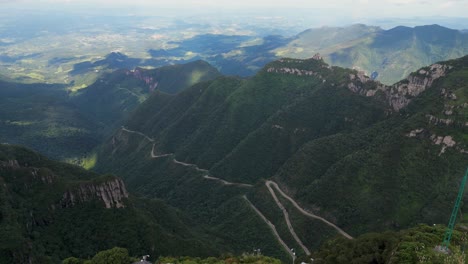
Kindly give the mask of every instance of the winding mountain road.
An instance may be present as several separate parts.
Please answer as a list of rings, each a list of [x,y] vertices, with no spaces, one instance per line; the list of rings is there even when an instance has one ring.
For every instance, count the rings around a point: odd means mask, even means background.
[[[322,217],[316,215],[308,212],[299,206],[295,200],[286,194],[279,188],[278,184],[268,179],[265,183],[276,204],[280,209],[282,211],[289,231],[295,240],[307,255],[310,255],[310,252],[297,235],[293,227],[287,211],[276,195],[276,194],[273,188],[277,190],[284,198],[291,202],[296,209],[302,214],[311,218],[319,220],[332,227],[338,231],[342,235],[349,239],[353,239],[354,238],[340,228]],[[137,134],[143,137],[148,141],[153,143],[150,155],[153,159],[172,156],[172,161],[177,164],[188,167],[193,167],[195,170],[206,173],[210,172],[205,169],[200,169],[197,165],[183,162],[176,160],[173,153],[155,155],[155,140],[140,132],[136,131],[130,130],[122,126],[122,130],[129,133]],[[293,260],[293,264],[296,258],[295,254],[281,238],[274,225],[252,204],[245,195],[243,197],[249,205],[263,220],[270,228],[278,241],[290,255]],[[229,186],[245,187],[252,188],[254,185],[242,183],[233,183],[207,174],[202,177],[208,180],[212,180],[217,181],[224,185]]]
[[[289,230],[291,234],[296,241],[307,255],[311,254],[307,247],[305,246],[297,235],[294,229],[290,220],[289,215],[286,209],[279,200],[276,195],[274,191],[269,184],[265,183],[277,205],[282,211]]]
[[[166,154],[156,155],[154,149],[155,149],[155,145],[156,145],[154,142],[152,147],[151,154],[151,158],[158,158],[165,157],[173,155],[172,153]]]
[[[121,129],[126,132],[130,133],[137,134],[147,139],[148,141],[153,142],[154,142],[154,139],[153,139],[142,133],[137,131],[130,130],[126,128],[123,126],[122,125]]]
[[[267,180],[265,184],[270,188],[268,189],[272,188],[269,186],[273,185],[274,189],[275,187],[281,195],[292,203],[302,214],[307,216],[311,218],[317,219],[334,228],[335,229],[342,235],[349,239],[353,239],[353,237],[348,234],[340,228],[322,217],[316,215],[308,212],[299,206],[297,202],[286,194],[279,188],[278,184],[270,180]]]
[[[134,131],[126,128],[122,126],[122,130],[128,133],[131,133],[139,135],[151,142],[153,142],[152,149],[150,154],[151,158],[159,158],[171,156],[175,155],[173,153],[163,154],[157,155],[155,152],[155,147],[156,145],[155,140],[142,133],[138,131]],[[205,179],[218,181],[224,185],[230,186],[247,187],[252,187],[254,186],[250,184],[238,183],[229,182],[225,180],[207,175],[203,176]],[[196,170],[200,172],[208,173],[209,171],[208,170],[199,168],[196,164],[192,164],[183,162],[177,160],[173,157],[172,161],[177,164],[188,167],[192,167]]]
[[[238,183],[229,182],[225,180],[218,178],[207,175],[203,176],[205,179],[214,180],[221,182],[224,185],[232,185],[242,187],[252,187],[254,186],[250,184]]]
[[[295,255],[288,246],[281,238],[279,234],[276,229],[275,225],[270,222],[258,209],[254,206],[246,196],[245,194],[243,197],[247,202],[250,207],[260,216],[265,223],[269,226],[277,240],[290,255],[294,264],[296,257]]]

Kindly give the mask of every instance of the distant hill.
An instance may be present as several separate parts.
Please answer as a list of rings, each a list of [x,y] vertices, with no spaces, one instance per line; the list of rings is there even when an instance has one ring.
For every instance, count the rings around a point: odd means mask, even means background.
[[[355,40],[366,37],[371,34],[385,31],[378,27],[368,26],[361,24],[357,24],[347,27],[325,27],[308,29],[295,36],[286,46],[278,48],[276,51],[276,55],[282,57],[288,57],[309,58],[318,52],[340,44],[344,46]]]
[[[138,68],[134,70],[118,70],[104,75],[86,89],[82,89],[75,93],[70,93],[64,85],[36,84],[24,84],[4,81],[0,81],[0,141],[28,146],[52,158],[65,160],[76,163],[84,163],[84,159],[101,140],[122,123],[125,118],[141,103],[147,99],[153,92],[176,93],[198,82],[216,78],[221,75],[218,71],[207,63],[202,61],[197,61],[182,65],[174,65],[148,70]]]
[[[116,246],[127,247],[133,257],[150,254],[205,256],[219,254],[210,244],[215,241],[198,228],[180,212],[158,200],[150,200],[138,198],[128,193],[122,180],[112,175],[99,175],[68,164],[52,161],[37,153],[24,148],[10,145],[0,144],[0,234],[0,263],[59,263],[71,255],[83,258],[87,258],[102,250]]]
[[[84,154],[91,151],[97,143],[99,144],[101,135],[96,132],[99,129],[100,125],[87,118],[75,107],[68,100],[68,95],[63,85],[33,84],[23,84],[0,81],[0,123],[0,141],[15,144],[19,144],[28,146],[33,149],[41,151],[48,156],[54,158],[79,158]]]
[[[319,56],[307,60],[283,59],[269,63],[256,75],[250,79],[226,77],[198,84],[174,96],[155,95],[141,105],[121,128],[98,150],[96,171],[116,173],[124,178],[130,190],[137,190],[147,196],[160,198],[190,215],[200,224],[208,224],[226,239],[226,245],[236,250],[243,250],[258,243],[267,254],[288,261],[288,251],[267,234],[251,238],[250,230],[268,227],[253,206],[276,227],[277,232],[287,245],[298,250],[298,255],[307,255],[304,248],[315,249],[326,239],[338,235],[337,230],[322,221],[310,219],[304,212],[317,214],[353,236],[369,232],[410,227],[422,223],[447,223],[466,165],[468,122],[467,106],[468,56],[423,67],[392,85],[384,85],[356,70],[328,66]],[[296,204],[284,197],[278,198],[285,209],[278,206],[270,191],[266,180],[278,183],[279,188],[292,197]],[[289,232],[284,209],[291,214],[295,234]]]
[[[141,103],[145,101],[152,93],[156,91],[171,94],[179,92],[199,82],[214,79],[221,75],[216,68],[203,61],[195,61],[185,64],[166,66],[150,70],[139,68],[132,70],[117,70],[98,79],[95,83],[84,89],[79,90],[76,94],[71,97],[71,101],[79,110],[82,113],[95,122],[102,124],[105,134],[120,126],[122,121]]]
[[[274,49],[286,44],[291,39],[280,36],[255,37],[238,35],[229,35],[208,34],[204,35],[199,35],[192,38],[177,42],[171,43],[178,46],[172,49],[148,50],[155,60],[165,60],[169,62],[176,58],[183,61],[189,61],[201,59],[205,60],[219,69],[220,72],[226,75],[252,76],[266,64],[278,58],[271,51]]]
[[[286,57],[305,58],[312,57],[315,53],[319,53],[331,64],[365,71],[369,76],[375,71],[376,79],[387,84],[391,84],[403,78],[413,71],[426,65],[440,61],[458,58],[468,54],[468,35],[463,34],[459,31],[435,25],[418,26],[413,28],[400,26],[387,30],[361,25],[355,25],[345,28],[323,28],[308,30],[300,34],[288,44],[275,50],[277,56]]]

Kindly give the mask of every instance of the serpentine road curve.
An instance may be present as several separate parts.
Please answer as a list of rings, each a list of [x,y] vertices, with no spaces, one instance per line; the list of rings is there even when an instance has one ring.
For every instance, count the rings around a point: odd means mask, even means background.
[[[353,237],[348,234],[340,228],[322,217],[316,215],[308,212],[299,206],[297,202],[286,194],[279,188],[278,184],[270,180],[267,180],[265,184],[266,184],[269,188],[272,184],[274,188],[276,188],[281,195],[288,200],[303,214],[311,218],[317,219],[332,227],[336,230],[342,235],[349,239],[353,239]]]
[[[311,254],[307,247],[305,246],[297,235],[294,229],[290,220],[289,215],[286,209],[279,200],[276,195],[274,191],[269,184],[266,184],[267,187],[274,200],[283,213],[287,226],[291,234],[296,241],[307,255]]]
[[[277,240],[290,255],[294,264],[296,257],[295,255],[287,245],[281,238],[274,225],[257,209],[250,201],[246,196],[245,194],[243,197],[247,202],[252,209],[260,216],[265,223],[269,226]]]
[[[334,224],[324,218],[308,212],[298,205],[298,203],[292,198],[286,194],[279,188],[278,184],[268,179],[265,184],[277,205],[282,211],[289,230],[291,234],[307,255],[310,255],[310,251],[304,245],[295,232],[286,209],[281,203],[275,193],[274,188],[286,199],[291,202],[296,209],[302,214],[311,218],[319,220],[332,227],[342,235],[349,239],[353,239],[354,238]],[[281,238],[278,233],[275,226],[252,204],[244,194],[243,198],[247,201],[249,205],[263,220],[270,228],[280,244],[281,244],[290,255],[294,261],[296,257],[295,255],[287,245]],[[136,131],[130,130],[122,126],[122,130],[126,132],[140,135],[153,144],[150,154],[151,158],[159,158],[171,156],[175,155],[172,153],[156,155],[155,150],[155,140],[140,132]],[[249,187],[250,188],[254,186],[250,184],[230,182],[216,177],[210,176],[208,174],[203,176],[205,179],[217,181],[227,186]],[[179,161],[173,157],[172,161],[175,163],[183,166],[192,167],[201,172],[208,173],[209,171],[205,169],[200,169],[196,164],[192,164]]]

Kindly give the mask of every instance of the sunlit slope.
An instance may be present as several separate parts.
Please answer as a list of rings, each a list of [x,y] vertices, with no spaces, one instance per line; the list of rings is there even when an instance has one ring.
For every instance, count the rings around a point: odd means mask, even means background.
[[[204,214],[198,221],[222,226],[222,232],[231,232],[233,227],[223,224],[231,218],[215,213],[226,201],[238,199],[244,194],[264,212],[277,205],[266,195],[261,195],[265,179],[273,179],[304,208],[324,218],[353,235],[371,231],[409,227],[421,222],[444,223],[450,212],[459,181],[466,166],[467,140],[467,56],[456,60],[443,62],[422,68],[401,81],[389,86],[374,81],[355,70],[331,67],[319,59],[300,60],[282,59],[269,64],[253,78],[245,80],[228,77],[198,84],[174,96],[156,94],[136,110],[130,121],[102,146],[97,156],[97,170],[102,171],[115,171],[124,177],[132,188],[163,199],[193,216]],[[317,247],[310,236],[304,235],[306,225],[294,227],[305,244]],[[275,223],[284,240],[295,245],[282,221]],[[214,182],[213,177],[233,183],[224,187],[232,191],[219,193],[211,184],[223,185],[222,181]],[[317,234],[319,240],[331,235],[328,230]],[[289,204],[291,215],[299,213]],[[270,211],[267,216],[274,218],[275,211]],[[200,203],[189,197],[200,197]],[[236,233],[232,233],[231,241],[235,241]],[[297,223],[306,221],[296,217]]]
[[[191,63],[168,66],[150,70],[138,68],[131,70],[118,70],[99,79],[93,84],[87,88],[81,90],[75,95],[71,99],[74,105],[83,113],[95,121],[104,125],[107,131],[111,131],[114,128],[120,125],[123,120],[141,103],[145,101],[154,91],[158,91],[173,94],[193,85],[198,82],[213,79],[221,75],[214,67],[203,61],[196,61]]]
[[[153,93],[176,93],[198,82],[215,78],[220,75],[218,71],[207,63],[202,61],[197,61],[188,64],[168,66],[151,70],[146,70],[138,68],[134,70],[118,70],[103,76],[90,86],[75,93],[68,91],[66,85],[37,84],[24,84],[4,81],[0,81],[0,106],[2,110],[0,114],[0,141],[28,146],[50,157],[80,164],[84,164],[91,150],[99,144],[108,134],[121,125],[125,118],[139,105],[143,102]]]
[[[374,72],[378,73],[377,79],[386,84],[390,84],[404,78],[411,72],[421,67],[439,61],[458,58],[468,54],[468,35],[459,31],[435,25],[420,26],[412,28],[401,26],[386,30],[360,25],[355,25],[344,28],[327,28],[311,29],[300,34],[286,46],[279,48],[275,51],[278,56],[285,56],[301,58],[311,58],[316,52],[324,56],[326,61],[334,65],[351,68],[356,68],[367,72],[369,76]]]
[[[100,126],[87,118],[68,102],[68,96],[63,86],[58,85],[36,84],[22,84],[6,82],[0,82],[0,109],[0,141],[9,143],[25,145],[42,152],[49,157],[58,158],[79,158],[85,153],[89,152],[100,140],[100,136],[96,131]]]

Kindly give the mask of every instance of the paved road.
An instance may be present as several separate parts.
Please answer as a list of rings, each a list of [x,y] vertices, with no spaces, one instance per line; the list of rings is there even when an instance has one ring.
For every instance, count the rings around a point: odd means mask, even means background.
[[[153,142],[154,142],[154,139],[153,139],[142,133],[137,131],[130,130],[122,126],[121,130],[122,129],[124,131],[129,132],[127,133],[132,133],[140,135],[146,138],[148,141]]]
[[[270,184],[266,183],[266,185],[270,192],[277,205],[282,211],[289,230],[291,234],[306,254],[306,255],[310,255],[311,254],[307,247],[305,246],[297,235],[294,229],[290,220],[288,212],[279,200],[276,195],[274,191],[271,187]]]
[[[283,192],[275,182],[268,180],[265,183],[277,205],[282,211],[289,230],[293,237],[307,255],[310,255],[310,251],[304,245],[295,232],[286,209],[281,203],[272,187],[273,186],[282,196],[288,200],[303,214],[309,217],[320,220],[326,224],[336,229],[341,234],[349,239],[353,239],[352,237],[334,224],[323,218],[314,214],[308,212],[301,208],[296,201]],[[270,228],[278,241],[290,255],[293,260],[293,264],[296,258],[295,254],[291,250],[281,238],[278,233],[275,226],[251,203],[245,195],[242,197],[247,201],[249,205],[263,220]],[[170,156],[173,156],[173,153],[157,155],[155,153],[155,140],[140,132],[130,130],[122,126],[122,130],[131,133],[137,134],[144,137],[144,138],[153,143],[152,149],[150,154],[152,158],[158,158]],[[215,177],[207,175],[203,175],[205,179],[218,181],[224,185],[230,186],[247,187],[251,188],[254,185],[249,184],[228,182],[228,181]],[[173,157],[173,162],[180,165],[194,168],[198,171],[208,173],[209,171],[204,169],[200,169],[196,164],[192,164],[179,161]]]
[[[299,206],[297,202],[286,194],[279,188],[278,184],[270,180],[269,180],[264,183],[268,186],[273,185],[274,189],[275,187],[281,195],[288,200],[303,214],[309,217],[320,220],[321,221],[337,230],[338,232],[344,236],[349,239],[353,239],[353,237],[348,234],[340,228],[334,224],[323,218],[314,214],[308,212]]]
[[[283,247],[290,255],[294,264],[296,257],[295,255],[287,245],[281,238],[275,227],[259,210],[252,204],[245,195],[243,197],[247,202],[249,205],[262,219],[270,228],[273,232],[274,235],[278,241]]]
[[[221,182],[224,185],[232,185],[242,187],[252,187],[254,186],[250,184],[238,183],[229,182],[225,180],[218,178],[207,175],[203,176],[205,179],[214,180]]]
[[[155,144],[156,146],[155,142],[152,147],[151,154],[151,158],[158,158],[165,157],[173,155],[172,153],[167,154],[157,155],[155,153]]]
[[[229,182],[225,180],[207,175],[204,176],[205,179],[214,180],[218,181],[225,185],[230,185],[242,187],[253,187],[253,185],[249,184],[239,183],[235,183]],[[193,167],[195,170],[206,173],[210,172],[208,170],[199,168],[196,164],[192,164],[183,162],[176,160],[174,156],[172,160],[172,161],[177,164],[188,167]],[[160,158],[164,157],[173,156],[174,154],[172,153],[156,155],[155,151],[155,147],[156,143],[154,143],[153,143],[151,152],[150,154],[151,158]],[[154,142],[154,139],[153,139],[142,133],[137,131],[130,130],[122,126],[122,130],[127,132],[130,133],[137,134],[145,138],[149,141]]]

